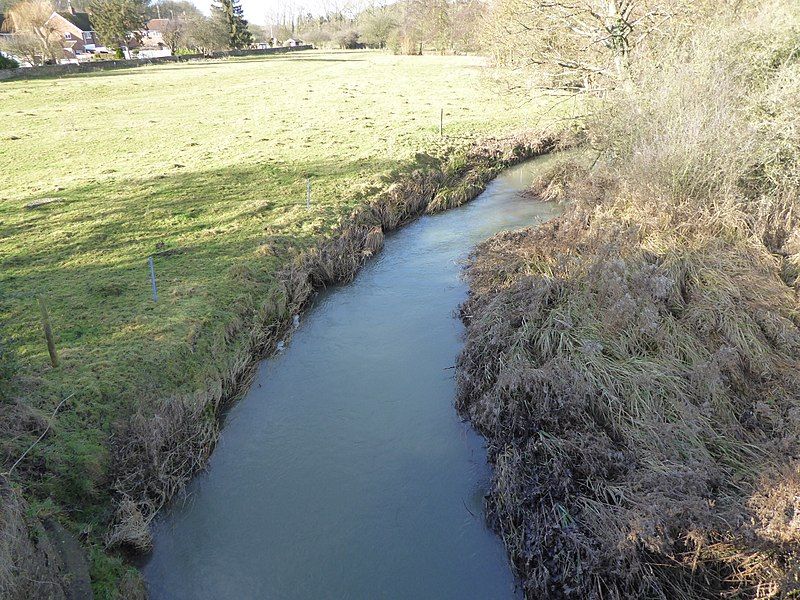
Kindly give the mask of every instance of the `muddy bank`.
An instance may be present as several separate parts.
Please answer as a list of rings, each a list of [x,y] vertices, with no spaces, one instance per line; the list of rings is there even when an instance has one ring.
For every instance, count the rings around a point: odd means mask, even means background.
[[[87,560],[79,542],[54,520],[47,519],[43,521],[31,516],[29,506],[19,494],[12,489],[5,478],[0,475],[0,598],[7,600],[25,600],[33,598],[45,600],[88,600],[93,598]]]
[[[143,551],[151,546],[149,526],[157,511],[181,489],[193,474],[203,467],[217,439],[220,412],[249,387],[258,361],[274,352],[276,345],[290,333],[293,317],[306,307],[315,291],[327,285],[351,280],[365,261],[382,247],[384,234],[426,212],[434,212],[459,205],[475,197],[500,170],[525,159],[547,152],[554,145],[551,139],[531,134],[500,140],[486,140],[465,154],[416,171],[390,187],[346,218],[333,235],[319,246],[299,256],[281,273],[277,292],[264,300],[256,313],[243,313],[239,321],[230,325],[227,338],[231,369],[208,383],[207,389],[190,397],[166,398],[155,406],[145,406],[113,437],[115,520],[108,537],[109,545],[122,545]]]
[[[786,280],[774,247],[751,236],[746,229],[714,214],[715,207],[698,203],[681,207],[686,213],[666,212],[658,203],[623,199],[614,179],[576,167],[558,172],[536,189],[571,199],[563,217],[533,229],[498,235],[477,247],[467,271],[472,296],[462,309],[468,337],[458,363],[459,409],[487,439],[494,474],[488,504],[492,524],[502,536],[529,598],[755,598],[794,597],[800,578],[796,556],[800,546],[800,478],[798,474],[800,338],[796,282]],[[798,224],[786,219],[788,232]]]

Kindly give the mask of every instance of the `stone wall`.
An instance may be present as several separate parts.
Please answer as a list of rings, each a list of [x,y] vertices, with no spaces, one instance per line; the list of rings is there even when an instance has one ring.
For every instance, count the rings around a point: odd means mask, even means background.
[[[37,67],[0,70],[0,81],[11,79],[30,79],[44,77],[51,77],[77,73],[83,73],[106,70],[131,68],[155,64],[184,62],[198,60],[230,57],[270,55],[312,49],[311,44],[293,47],[280,47],[255,50],[236,50],[221,52],[216,52],[209,55],[195,54],[144,59],[96,61],[78,64],[48,65]]]

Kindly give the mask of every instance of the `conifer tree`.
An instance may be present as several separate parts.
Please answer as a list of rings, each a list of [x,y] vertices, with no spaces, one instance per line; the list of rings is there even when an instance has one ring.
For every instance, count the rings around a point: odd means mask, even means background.
[[[253,37],[248,28],[248,23],[243,16],[243,10],[240,4],[240,0],[216,0],[212,5],[212,11],[213,15],[219,18],[226,24],[229,38],[229,44],[231,48],[236,49],[244,48],[253,42]]]
[[[146,0],[91,0],[89,4],[91,15],[91,20],[104,45],[119,47],[127,45],[129,38],[140,40],[140,33],[144,28],[146,20],[145,18]]]

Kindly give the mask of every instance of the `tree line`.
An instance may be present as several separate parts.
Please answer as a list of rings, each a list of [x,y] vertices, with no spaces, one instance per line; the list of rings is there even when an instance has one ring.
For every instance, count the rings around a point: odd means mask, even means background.
[[[315,15],[298,10],[293,12],[290,4],[266,15],[266,26],[269,36],[281,39],[297,37],[318,47],[350,49],[355,48],[388,48],[396,53],[419,54],[424,50],[441,53],[460,53],[475,52],[481,50],[482,32],[487,5],[483,0],[401,0],[395,3],[374,5],[357,11],[333,10],[323,15]]]
[[[204,14],[189,0],[163,0],[151,3],[147,0],[75,0],[70,4],[63,0],[0,0],[0,9],[15,35],[4,36],[1,49],[35,64],[57,62],[62,54],[61,35],[54,23],[47,23],[53,11],[66,11],[70,5],[76,11],[89,13],[94,29],[103,45],[122,55],[122,49],[139,43],[150,19],[164,19],[161,28],[163,42],[173,53],[188,52],[208,53],[221,50],[247,48],[256,41],[274,44],[293,38],[324,48],[387,48],[396,53],[418,54],[424,51],[443,53],[464,53],[480,51],[487,5],[483,0],[403,0],[390,4],[373,5],[360,9],[332,9],[321,15],[311,14],[286,3],[266,14],[264,26],[247,23],[239,0],[214,0],[209,17]]]

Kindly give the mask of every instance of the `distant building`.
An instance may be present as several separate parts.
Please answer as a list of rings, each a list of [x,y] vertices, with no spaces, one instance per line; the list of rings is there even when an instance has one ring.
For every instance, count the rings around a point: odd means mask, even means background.
[[[89,14],[84,12],[76,12],[70,3],[67,11],[61,12],[54,12],[46,22],[62,35],[62,43],[65,53],[68,57],[95,51],[99,46],[99,39],[92,26]]]
[[[148,20],[144,30],[140,31],[137,36],[133,36],[129,43],[129,48],[138,48],[137,56],[141,59],[163,57],[172,55],[172,51],[167,40],[167,34],[178,25],[170,19],[158,18]]]
[[[283,42],[283,46],[286,47],[294,47],[303,45],[305,43],[301,40],[293,38],[289,38]]]
[[[141,32],[141,43],[142,47],[151,48],[161,48],[169,46],[164,39],[164,35],[170,26],[170,19],[155,18],[148,21],[145,27],[145,30]]]

